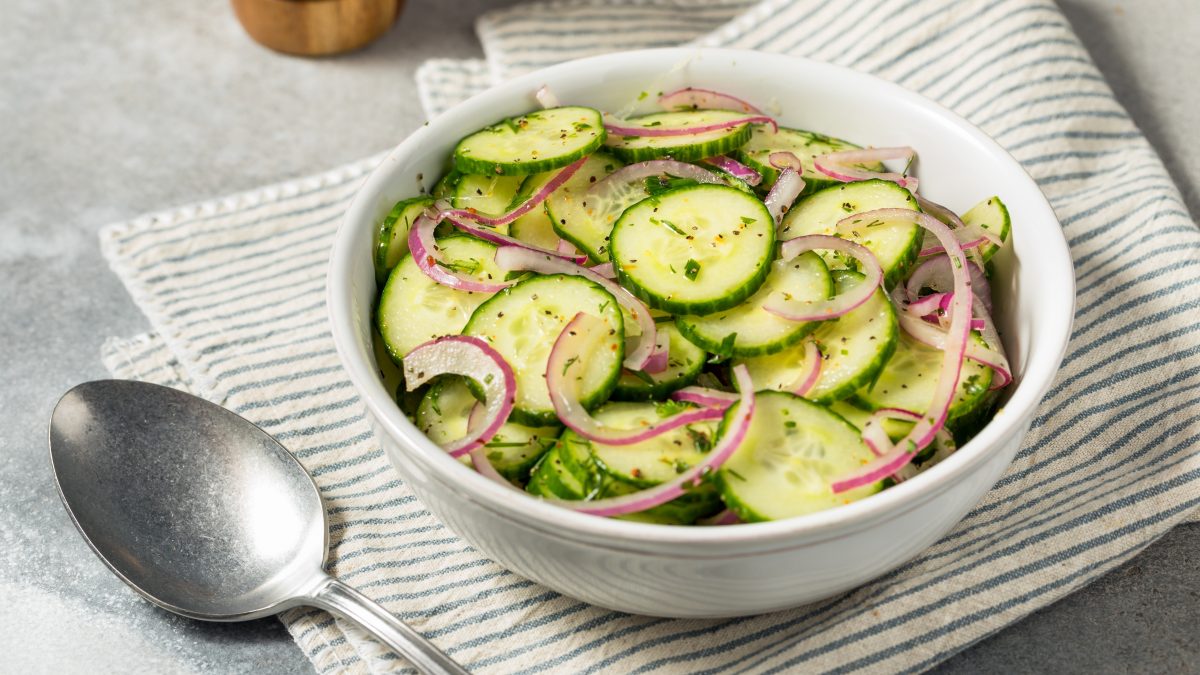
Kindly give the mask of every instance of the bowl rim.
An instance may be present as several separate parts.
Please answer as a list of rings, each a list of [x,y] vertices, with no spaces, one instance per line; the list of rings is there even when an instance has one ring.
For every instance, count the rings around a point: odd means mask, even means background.
[[[978,128],[945,107],[921,95],[873,75],[801,57],[739,49],[675,47],[618,52],[569,61],[508,80],[461,102],[416,130],[389,152],[358,190],[338,229],[328,268],[326,300],[330,314],[331,330],[338,355],[354,386],[380,427],[434,478],[461,497],[501,516],[561,537],[594,544],[619,542],[636,547],[693,547],[700,550],[729,545],[762,545],[785,549],[860,530],[877,521],[899,515],[941,494],[960,478],[982,466],[1010,437],[1020,434],[1051,385],[1065,355],[1074,318],[1075,282],[1073,263],[1057,217],[1036,182],[1008,152]],[[512,499],[512,491],[472,471],[442,451],[407,419],[379,381],[376,369],[356,351],[355,317],[351,313],[353,291],[350,271],[363,253],[351,247],[355,229],[374,226],[369,196],[383,190],[407,153],[420,145],[422,139],[454,125],[466,112],[494,101],[510,99],[513,92],[530,92],[555,75],[632,59],[685,59],[693,57],[776,60],[804,70],[830,71],[846,82],[846,87],[867,87],[921,109],[970,137],[997,162],[1018,170],[1037,196],[1038,217],[1060,226],[1039,242],[1048,258],[1056,261],[1045,273],[1044,293],[1070,309],[1058,324],[1040,327],[1039,338],[1032,343],[1023,376],[1002,410],[973,438],[943,462],[909,480],[864,499],[835,508],[776,521],[743,524],[737,527],[692,527],[659,525],[596,517],[575,512],[535,498]]]

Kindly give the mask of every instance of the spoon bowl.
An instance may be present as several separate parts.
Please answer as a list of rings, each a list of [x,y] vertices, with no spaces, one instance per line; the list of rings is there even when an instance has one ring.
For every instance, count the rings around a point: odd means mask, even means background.
[[[81,384],[65,394],[53,411],[49,434],[52,465],[62,500],[81,534],[110,569],[141,595],[161,607],[190,618],[215,621],[252,620],[301,605],[319,606],[358,622],[425,672],[465,673],[424,638],[358,592],[323,572],[328,545],[325,511],[319,491],[301,464],[270,435],[229,410],[178,390],[136,381],[104,380]]]

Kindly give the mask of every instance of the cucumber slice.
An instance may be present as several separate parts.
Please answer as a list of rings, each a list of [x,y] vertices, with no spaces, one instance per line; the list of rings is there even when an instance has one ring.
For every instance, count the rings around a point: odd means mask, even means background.
[[[531,471],[529,480],[526,486],[526,491],[534,495],[557,499],[578,500],[585,498],[591,491],[586,487],[585,482],[569,467],[563,461],[563,445],[560,441],[549,448],[536,463]]]
[[[668,157],[681,161],[693,161],[734,151],[748,141],[751,135],[750,125],[743,124],[728,128],[720,129],[700,134],[673,136],[633,136],[623,137],[609,136],[607,144],[617,156],[628,163]],[[699,110],[693,111],[656,113],[628,119],[627,123],[632,126],[673,128],[702,126],[744,118],[746,114],[733,111],[717,110]]]
[[[679,188],[639,202],[626,210],[613,229],[611,251],[618,277],[623,285],[654,308],[678,314],[704,315],[734,307],[755,293],[767,278],[774,253],[774,222],[763,203],[754,197],[731,187],[706,184]]]
[[[598,284],[578,276],[547,275],[529,277],[497,293],[477,308],[462,332],[483,338],[501,354],[514,370],[517,388],[515,406],[511,416],[512,421],[533,426],[544,426],[558,423],[545,382],[546,366],[550,350],[566,324],[579,312],[585,312],[607,321],[612,330],[596,352],[588,355],[581,390],[582,404],[587,407],[595,406],[607,399],[616,385],[624,355],[624,324],[620,307],[610,293]]]
[[[872,385],[861,389],[854,394],[853,403],[871,410],[882,408],[899,408],[924,414],[933,398],[943,357],[942,350],[930,348],[901,332],[895,352]],[[990,368],[968,359],[963,364],[956,393],[949,412],[949,420],[963,417],[985,403],[994,372]],[[984,346],[982,338],[973,332],[972,339]]]
[[[878,492],[882,487],[880,482],[838,494],[833,493],[831,483],[872,460],[874,456],[862,441],[859,432],[854,426],[825,407],[786,392],[765,391],[756,393],[756,409],[746,438],[738,449],[725,463],[718,474],[726,504],[746,522],[782,519],[819,511],[854,501]],[[727,412],[722,424],[722,433],[741,405],[736,402]]]
[[[711,448],[717,426],[716,422],[702,422],[674,429],[637,444],[614,446],[594,442],[588,443],[569,429],[563,433],[563,440],[579,441],[590,448],[591,455],[602,473],[639,487],[650,487],[672,479],[701,460]],[[602,422],[615,428],[635,428],[672,415],[690,406],[673,402],[609,402],[597,409],[592,415]]]
[[[673,323],[659,323],[656,328],[668,335],[669,352],[667,369],[658,373],[637,373],[627,370],[623,371],[612,395],[614,399],[628,401],[640,401],[661,400],[670,393],[694,382],[705,364],[706,352],[685,338]]]
[[[815,157],[825,154],[847,150],[860,149],[857,145],[844,140],[804,130],[780,127],[777,132],[768,124],[755,124],[752,129],[751,137],[739,150],[738,157],[745,164],[759,172],[764,177],[758,188],[764,191],[769,190],[778,178],[779,172],[769,161],[770,153],[784,151],[793,153],[800,159],[805,186],[802,195],[809,194],[840,183],[816,170],[813,163]],[[868,170],[883,171],[882,165],[878,163],[861,167]]]
[[[788,261],[775,260],[766,281],[753,296],[734,308],[703,316],[681,316],[676,319],[676,324],[687,339],[708,351],[723,356],[756,356],[777,353],[798,342],[819,326],[821,322],[792,322],[767,312],[763,307],[772,297],[782,294],[804,300],[827,300],[833,296],[834,288],[827,266],[819,255],[810,251]]]
[[[573,499],[615,497],[651,487],[672,478],[701,459],[711,447],[716,428],[716,423],[701,423],[674,430],[639,444],[623,446],[608,446],[588,441],[567,429],[559,440],[561,467],[569,476],[552,475],[547,477],[566,485],[578,495]],[[622,519],[665,524],[688,524],[722,509],[718,491],[712,483],[704,484],[671,501],[643,512],[618,517]],[[617,402],[604,405],[595,412],[596,416],[613,425],[633,425],[671,414],[677,409],[675,402],[662,404]]]
[[[522,176],[463,174],[457,183],[452,201],[455,208],[462,209],[471,209],[488,216],[496,216],[507,212],[510,205],[515,199],[524,180]],[[506,227],[496,229],[508,232]]]
[[[461,438],[467,434],[469,415],[478,402],[462,378],[453,377],[436,380],[429,388],[418,407],[415,421],[419,429],[437,444],[444,444]],[[528,480],[530,469],[560,434],[558,426],[530,427],[507,421],[485,446],[485,454],[497,471],[510,481],[523,484]]]
[[[900,335],[895,313],[885,293],[880,288],[867,302],[838,319],[822,323],[812,334],[823,356],[820,376],[805,398],[826,404],[845,398],[870,383],[883,368],[895,350]],[[743,360],[758,388],[789,391],[806,367],[803,346],[795,346],[778,353]],[[838,294],[846,293],[863,280],[863,275],[848,270],[837,270],[832,273]]]
[[[377,284],[382,285],[386,282],[388,274],[408,251],[408,237],[410,225],[435,201],[432,197],[423,196],[398,201],[381,223],[376,240],[374,261]]]
[[[462,178],[464,174],[454,169],[451,169],[439,179],[429,194],[435,199],[453,199],[456,189],[458,183]]]
[[[563,167],[593,152],[603,144],[606,136],[600,111],[584,107],[570,106],[541,110],[506,119],[483,129],[461,140],[454,150],[455,168],[464,173],[491,175],[528,175]]]
[[[459,290],[436,283],[419,269],[411,254],[407,254],[389,275],[376,310],[376,324],[390,357],[397,363],[413,348],[436,337],[460,333],[477,307],[492,294]],[[447,264],[458,272],[484,280],[504,279],[505,273],[496,266],[494,260],[496,245],[466,235],[453,235],[437,241]]]
[[[833,234],[837,222],[853,214],[883,208],[897,208],[919,210],[916,200],[909,191],[889,181],[871,180],[838,184],[815,193],[799,201],[785,216],[780,231],[781,240],[809,234]],[[874,253],[884,271],[886,284],[889,288],[905,276],[919,254],[923,238],[923,229],[914,224],[874,224],[865,221],[853,233],[840,235],[863,245]],[[832,267],[846,266],[833,264],[834,255],[827,255],[826,259]]]
[[[609,237],[614,223],[626,207],[645,198],[644,191],[635,187],[631,190],[632,194],[613,194],[612,198],[604,199],[592,196],[590,200],[587,191],[591,186],[623,166],[622,162],[605,151],[598,151],[591,155],[575,174],[547,198],[545,209],[557,234],[572,243],[594,260],[601,262],[607,261]]]
[[[1007,207],[996,195],[973,207],[961,217],[965,225],[976,225],[999,236],[1002,242],[1007,242],[1011,227],[1011,220]],[[989,242],[980,247],[980,251],[985,262],[1000,250],[1000,246]]]

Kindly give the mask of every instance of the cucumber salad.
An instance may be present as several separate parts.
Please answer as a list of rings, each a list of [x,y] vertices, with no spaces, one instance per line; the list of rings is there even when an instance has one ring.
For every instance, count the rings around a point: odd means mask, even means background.
[[[998,196],[987,197],[961,216],[920,196],[912,148],[860,148],[851,142],[781,125],[754,105],[726,94],[692,87],[658,96],[659,112],[622,118],[587,107],[561,104],[545,86],[535,94],[541,109],[497,122],[460,140],[431,193],[400,201],[379,225],[373,258],[381,291],[375,313],[382,369],[396,375],[398,405],[430,439],[492,481],[578,512],[664,524],[727,525],[792,517],[859,500],[942,461],[991,419],[998,394],[1013,378],[993,320],[989,261],[1009,237],[1009,214]]]

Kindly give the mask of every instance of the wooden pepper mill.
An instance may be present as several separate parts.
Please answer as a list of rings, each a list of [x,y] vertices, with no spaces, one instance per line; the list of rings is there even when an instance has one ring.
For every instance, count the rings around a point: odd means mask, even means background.
[[[398,20],[404,0],[232,0],[233,9],[239,21],[248,34],[259,43],[277,51],[295,55],[314,56],[335,54],[354,50],[365,46],[384,34]]]

